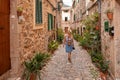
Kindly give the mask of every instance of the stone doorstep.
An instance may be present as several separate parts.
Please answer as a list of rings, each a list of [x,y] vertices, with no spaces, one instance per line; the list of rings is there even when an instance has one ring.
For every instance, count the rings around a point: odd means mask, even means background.
[[[21,80],[21,78],[19,77],[17,78],[9,78],[6,80]]]

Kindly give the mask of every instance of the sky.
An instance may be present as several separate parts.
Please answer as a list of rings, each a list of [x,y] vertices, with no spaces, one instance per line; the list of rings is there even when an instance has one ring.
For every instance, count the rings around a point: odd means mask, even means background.
[[[63,0],[63,3],[68,5],[71,6],[72,6],[72,0]]]

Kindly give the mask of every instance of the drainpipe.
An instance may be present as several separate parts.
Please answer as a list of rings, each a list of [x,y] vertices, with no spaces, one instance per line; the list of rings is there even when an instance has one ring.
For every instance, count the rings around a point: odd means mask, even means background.
[[[98,23],[100,31],[100,36],[101,34],[101,0],[97,0],[98,6],[99,19],[99,23]]]

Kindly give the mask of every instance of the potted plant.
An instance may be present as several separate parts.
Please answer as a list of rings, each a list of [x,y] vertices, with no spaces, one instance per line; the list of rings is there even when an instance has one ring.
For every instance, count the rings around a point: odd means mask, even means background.
[[[18,17],[22,15],[23,9],[22,7],[18,7],[17,10],[17,15]]]
[[[27,80],[36,80],[36,75],[39,75],[40,77],[40,72],[38,68],[39,67],[38,63],[37,63],[33,60],[27,60],[29,61],[25,61],[24,64],[25,68],[24,71],[23,78]]]
[[[107,80],[108,71],[109,65],[109,61],[104,61],[100,62],[100,68],[101,72],[100,70],[100,75],[102,79],[103,80]]]
[[[99,26],[97,24],[95,27],[96,30],[99,30]]]
[[[108,9],[107,11],[106,9],[106,13],[109,20],[112,20],[113,18],[113,10],[112,9]]]
[[[33,58],[24,62],[24,68],[23,79],[28,80],[36,80],[37,76],[39,79],[40,80],[41,80],[40,75],[40,70],[41,70],[43,66],[45,66],[46,61],[47,61],[50,56],[49,54],[43,53],[37,53]]]
[[[56,41],[51,41],[48,45],[48,49],[51,53],[55,53],[54,52],[58,47],[58,42]]]

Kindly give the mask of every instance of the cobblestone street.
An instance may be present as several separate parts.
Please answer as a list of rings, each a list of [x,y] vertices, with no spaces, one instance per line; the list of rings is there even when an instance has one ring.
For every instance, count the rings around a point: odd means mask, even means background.
[[[72,64],[67,64],[67,53],[65,53],[65,48],[64,50],[63,45],[60,45],[57,51],[55,51],[55,53],[51,60],[47,65],[47,66],[43,68],[42,74],[41,76],[42,80],[95,80],[91,77],[93,76],[91,73],[91,69],[95,69],[95,66],[92,64],[91,59],[89,55],[85,50],[80,47],[79,47],[77,42],[75,42],[75,49],[72,53]]]

